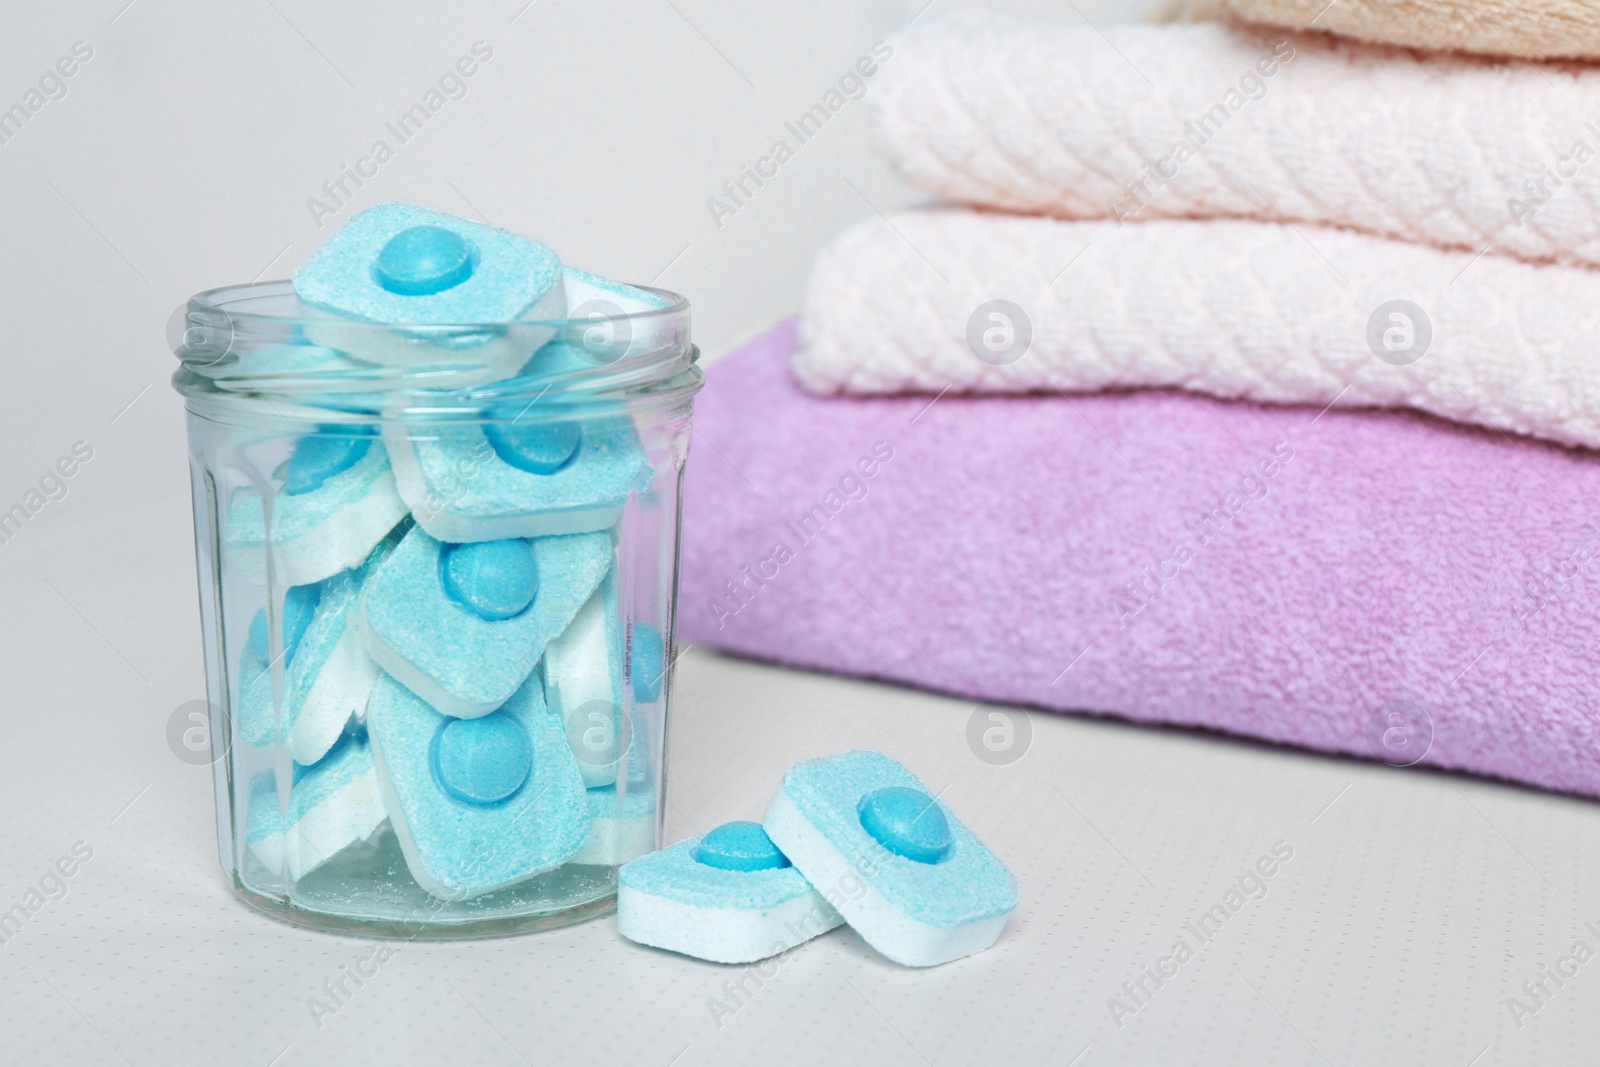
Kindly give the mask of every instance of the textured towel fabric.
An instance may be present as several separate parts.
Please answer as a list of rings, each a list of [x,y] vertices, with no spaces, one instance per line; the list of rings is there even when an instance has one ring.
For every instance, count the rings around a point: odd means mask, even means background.
[[[1524,58],[1600,58],[1600,8],[1586,0],[1339,0],[1333,4],[1326,0],[1176,0],[1168,14],[1181,18],[1229,18],[1294,29],[1313,28],[1363,40],[1438,50],[1453,50]]]
[[[1430,711],[1435,735],[1425,762],[1598,796],[1600,785],[1600,527],[1590,524],[1600,492],[1600,459],[1409,415],[1230,404],[1170,391],[1062,397],[821,398],[800,390],[787,369],[795,334],[787,323],[713,365],[696,407],[697,448],[686,479],[680,624],[687,640],[799,666],[888,679],[968,697],[1204,727],[1317,749],[1369,756],[1368,723],[1406,701]]]
[[[961,17],[914,28],[895,42],[895,57],[871,95],[876,144],[908,181],[947,200],[1014,211],[1078,218],[1236,217],[1335,225],[1436,246],[1580,265],[1600,265],[1600,68],[1543,66],[1353,44],[1322,35],[1292,35],[1213,24],[1106,27],[1025,27]]]
[[[1344,231],[1241,221],[1165,221],[1126,226],[939,209],[872,219],[838,237],[817,259],[808,291],[797,372],[807,387],[817,392],[1072,392],[1124,387],[1170,387],[1265,402],[1417,409],[1455,421],[1571,444],[1600,447],[1600,272],[1444,251]],[[1032,330],[1028,349],[993,355],[986,350],[987,301],[1005,299],[1021,308]],[[1415,303],[1403,321],[1391,319],[1397,298]]]

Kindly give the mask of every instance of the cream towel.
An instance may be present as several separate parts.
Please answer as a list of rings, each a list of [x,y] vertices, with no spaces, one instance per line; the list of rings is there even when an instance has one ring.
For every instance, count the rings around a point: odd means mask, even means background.
[[[1226,18],[1292,29],[1318,29],[1366,41],[1438,50],[1451,50],[1534,59],[1565,58],[1600,59],[1600,5],[1584,0],[1334,0],[1176,0],[1169,15],[1180,18]]]
[[[1401,50],[1212,24],[1065,28],[1017,27],[959,17],[913,28],[896,42],[896,57],[871,96],[877,144],[909,182],[949,201],[1069,218],[1236,217],[1338,226],[1446,248],[1587,266],[1600,263],[1600,70],[1544,68],[1458,56],[1421,56]]]
[[[1459,422],[1576,445],[1600,448],[1600,272],[1432,249],[1347,231],[1241,221],[1160,221],[1131,226],[941,209],[874,218],[842,234],[817,258],[810,284],[795,371],[806,388],[819,392],[1080,392],[1119,388],[1168,387],[1269,403],[1410,408]],[[996,320],[982,304],[1007,299],[1023,310]],[[1390,302],[1410,300],[1421,315]]]

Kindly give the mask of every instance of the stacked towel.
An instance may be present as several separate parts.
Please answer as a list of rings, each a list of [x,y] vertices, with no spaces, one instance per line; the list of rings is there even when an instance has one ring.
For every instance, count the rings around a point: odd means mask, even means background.
[[[1326,751],[1457,768],[1600,797],[1600,507],[1600,464],[1595,457],[1396,412],[1362,413],[1222,402],[1176,392],[1140,391],[1073,397],[822,398],[801,390],[788,371],[796,334],[788,323],[714,363],[696,406],[696,454],[687,471],[679,626],[686,640],[803,667],[885,679],[984,701],[1117,715],[1138,721],[1203,727]]]
[[[1292,29],[1318,29],[1362,40],[1438,50],[1452,50],[1531,59],[1600,59],[1600,7],[1582,0],[1274,0],[1178,0],[1172,7],[1174,16],[1194,18],[1229,18]]]
[[[1459,422],[1600,448],[1600,272],[1443,252],[1339,230],[1318,231],[1314,249],[1290,226],[1237,221],[1144,223],[1134,226],[931,210],[869,220],[823,251],[813,273],[804,326],[807,345],[795,362],[799,379],[815,392],[892,393],[1083,391],[1135,386],[1181,388],[1218,397],[1296,404],[1413,408]],[[993,298],[1009,299],[1029,322],[1028,347],[977,359],[969,324],[989,325],[981,309]],[[1399,298],[1424,308],[1407,344],[1387,352],[1382,335],[1394,327],[1380,310]]]
[[[712,371],[696,429],[715,446],[688,476],[683,620],[689,638],[807,666],[884,677],[983,699],[1211,727],[1310,747],[1386,758],[1391,737],[1411,738],[1408,758],[1600,796],[1600,711],[1593,660],[1600,526],[1589,492],[1600,480],[1600,302],[1600,71],[1362,44],[1323,35],[1197,24],[1046,30],[955,19],[905,33],[873,99],[877,142],[902,175],[948,204],[870,220],[839,237],[816,261],[790,378],[781,366],[796,342],[780,330]]]
[[[1092,390],[1113,387],[1179,387],[1229,399],[1405,408],[1567,444],[1600,447],[1600,362],[1590,358],[1600,308],[1600,69],[1563,72],[1463,57],[1441,57],[1207,24],[1046,31],[954,19],[909,32],[874,104],[878,142],[907,180],[952,201],[1073,221],[951,210],[902,213],[849,231],[820,257],[812,277],[797,373],[816,392]],[[995,365],[974,356],[968,324],[994,298],[1014,303],[1032,336],[1027,354]]]
[[[904,34],[871,99],[877,145],[907,181],[949,201],[1071,219],[1238,218],[1315,224],[1476,253],[1486,246],[1526,260],[1600,266],[1600,68],[1563,69],[1355,44],[1322,35],[1261,31],[1219,24],[1038,28],[961,18],[932,23]]]

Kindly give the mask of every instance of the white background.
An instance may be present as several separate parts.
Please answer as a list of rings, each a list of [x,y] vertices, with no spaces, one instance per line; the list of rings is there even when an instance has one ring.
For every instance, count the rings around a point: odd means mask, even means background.
[[[1581,937],[1600,950],[1595,805],[1442,774],[1403,772],[1181,733],[1036,714],[1030,752],[1008,768],[978,762],[965,745],[968,703],[741,663],[696,648],[680,663],[669,832],[675,838],[759,811],[787,763],[852,745],[887,748],[917,769],[1020,875],[1025,901],[1000,947],[931,973],[892,968],[845,931],[810,945],[717,1026],[708,1005],[739,972],[629,947],[606,920],[543,936],[465,946],[408,945],[320,1029],[305,1002],[371,945],[281,927],[232,902],[217,871],[208,770],[179,763],[164,740],[171,710],[203,695],[181,404],[168,386],[167,314],[195,289],[286,274],[345,217],[382,199],[409,199],[544,238],[572,264],[688,294],[701,346],[713,357],[798,307],[811,255],[845,223],[916,200],[869,152],[863,102],[853,102],[720,228],[705,203],[879,39],[917,12],[921,1],[715,4],[707,0],[453,4],[106,2],[12,5],[0,34],[0,107],[9,106],[80,39],[95,54],[0,152],[0,293],[5,379],[0,395],[0,508],[11,505],[80,440],[95,456],[1,553],[0,911],[10,906],[79,840],[94,850],[69,892],[0,949],[0,1062],[36,1064],[634,1063],[1473,1064],[1593,1062],[1600,1044],[1600,963],[1589,963],[1519,1028],[1505,1002]],[[1267,892],[1118,1029],[1106,1003],[1278,840],[1296,850]],[[480,39],[494,58],[320,230],[306,204]],[[1113,22],[1148,4],[996,4],[1024,17]]]

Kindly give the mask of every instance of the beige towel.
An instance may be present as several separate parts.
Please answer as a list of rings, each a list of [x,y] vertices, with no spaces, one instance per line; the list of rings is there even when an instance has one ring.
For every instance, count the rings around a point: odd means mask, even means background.
[[[1600,4],[1592,0],[1332,0],[1221,0],[1174,0],[1170,16],[1181,19],[1229,19],[1292,29],[1316,29],[1367,41],[1438,50],[1452,50],[1535,59],[1600,59]]]

